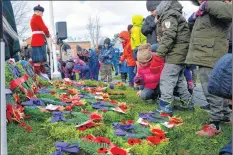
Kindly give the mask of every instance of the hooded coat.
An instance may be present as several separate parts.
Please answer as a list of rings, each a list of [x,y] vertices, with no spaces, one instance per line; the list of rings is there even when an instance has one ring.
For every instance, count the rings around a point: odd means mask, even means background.
[[[146,36],[147,38],[147,43],[150,43],[151,45],[157,43],[156,29],[156,25],[154,21],[155,17],[151,15],[147,16],[144,22],[141,30],[142,34]]]
[[[136,61],[134,59],[132,50],[130,40],[130,35],[128,31],[123,31],[119,34],[119,38],[122,38],[126,41],[123,43],[123,47],[124,49],[122,57],[121,56],[120,60],[122,63],[125,59],[127,63],[127,66],[136,66]]]
[[[185,19],[182,14],[182,5],[177,1],[161,1],[159,5],[157,6],[156,10],[159,14],[158,13],[159,18],[157,24],[157,33],[159,40],[159,46],[157,50],[157,55],[160,57],[165,58],[166,62],[166,63],[175,64],[184,64],[188,50],[189,45],[190,33],[188,25]]]
[[[188,53],[186,60],[186,63],[191,64],[213,68],[216,62],[224,55],[228,52],[228,45],[230,32],[230,28],[232,21],[232,3],[228,4],[224,2],[220,1],[207,1],[206,4],[205,10],[203,15],[196,18],[195,23],[192,24],[192,31]]]
[[[141,33],[141,29],[143,24],[144,17],[140,15],[134,15],[132,19],[133,27],[131,30],[131,47],[133,51],[136,47],[138,47],[142,44],[147,42],[146,37]]]
[[[113,61],[114,49],[111,44],[106,48],[104,45],[100,52],[99,59],[103,64],[113,64]]]

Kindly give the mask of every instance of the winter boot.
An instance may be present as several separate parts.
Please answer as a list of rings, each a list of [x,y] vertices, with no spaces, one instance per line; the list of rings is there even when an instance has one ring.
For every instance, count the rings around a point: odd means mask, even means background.
[[[194,111],[194,103],[192,101],[192,97],[189,98],[191,99],[184,101],[185,100],[181,100],[180,110],[187,110]]]
[[[166,101],[160,99],[159,102],[158,108],[157,111],[161,113],[166,113],[172,115],[172,104]]]

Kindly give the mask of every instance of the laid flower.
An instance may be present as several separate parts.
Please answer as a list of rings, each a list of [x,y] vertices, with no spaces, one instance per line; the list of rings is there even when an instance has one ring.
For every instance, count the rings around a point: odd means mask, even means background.
[[[25,127],[27,125],[23,122],[22,121],[19,125],[22,127]]]
[[[100,154],[106,154],[108,151],[108,149],[106,148],[100,148],[96,151]]]
[[[141,144],[143,142],[139,139],[133,138],[129,138],[128,140],[128,144],[132,146],[136,144]]]
[[[124,103],[118,105],[120,109],[124,111],[124,113],[127,109],[127,105]]]
[[[96,138],[92,135],[89,135],[82,137],[82,139],[87,140],[94,141],[95,139]]]
[[[110,149],[110,151],[112,154],[113,155],[127,155],[127,152],[124,150],[118,147],[114,147]]]
[[[79,129],[77,130],[81,131],[85,131],[87,129],[86,126],[82,126],[77,128]]]
[[[73,95],[77,95],[78,94],[78,90],[76,89],[68,89],[67,92],[67,94]]]
[[[91,114],[90,118],[94,121],[100,121],[104,118],[101,117],[103,116],[97,113],[91,113]]]
[[[148,136],[147,138],[146,136],[146,140],[151,144],[156,145],[160,144],[161,141],[160,137],[156,136]]]
[[[130,120],[126,121],[125,120],[121,120],[121,123],[124,124],[134,124],[134,120]]]
[[[182,123],[183,121],[181,118],[171,117],[169,120],[168,124],[174,125]]]
[[[165,135],[165,132],[162,130],[158,128],[154,128],[151,130],[152,134],[157,135]]]
[[[96,137],[95,141],[98,143],[103,143],[110,144],[110,140],[108,138],[102,137]]]
[[[70,106],[66,106],[65,109],[67,111],[72,111],[72,107]]]
[[[171,115],[167,113],[160,113],[160,116],[165,117],[169,117]]]
[[[111,100],[110,103],[113,104],[118,104],[115,100]]]
[[[49,92],[52,94],[50,95],[55,95],[57,93],[54,91]]]
[[[26,127],[28,133],[32,132],[31,131],[31,127],[29,126]]]
[[[109,98],[109,97],[108,93],[103,93],[102,97],[103,95],[103,98]]]
[[[15,98],[15,103],[20,103],[20,98],[18,94],[13,94],[14,100]]]
[[[89,114],[92,113],[86,110],[83,110],[82,108],[81,112],[85,114]]]
[[[108,110],[105,109],[101,111],[103,111],[104,112],[105,114]]]
[[[81,100],[82,101],[77,100],[73,100],[71,106],[73,107],[77,106],[81,106],[85,105],[85,101]]]

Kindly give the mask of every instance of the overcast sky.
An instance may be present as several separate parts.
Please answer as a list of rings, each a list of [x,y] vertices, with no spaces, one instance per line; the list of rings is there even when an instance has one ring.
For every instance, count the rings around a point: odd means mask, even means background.
[[[98,15],[100,18],[100,22],[102,26],[101,29],[101,37],[108,37],[112,38],[114,34],[127,29],[127,24],[131,24],[132,16],[136,14],[146,17],[149,13],[146,8],[146,1],[53,1],[54,11],[54,18],[55,22],[60,21],[67,21],[68,36],[76,37],[77,38],[81,38],[81,40],[85,40],[85,35],[88,33],[85,27],[88,22],[88,17]],[[48,27],[50,26],[49,17],[49,1],[28,1],[28,4],[31,9],[31,16],[33,13],[33,7],[39,4],[45,8],[44,16],[43,17],[44,21]],[[198,9],[188,1],[181,1],[181,3],[184,7],[183,10],[186,14],[188,16]],[[31,32],[27,32],[27,36],[31,36]]]

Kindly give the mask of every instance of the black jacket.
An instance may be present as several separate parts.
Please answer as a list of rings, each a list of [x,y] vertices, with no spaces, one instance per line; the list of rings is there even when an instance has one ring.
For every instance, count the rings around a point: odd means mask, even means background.
[[[151,45],[156,43],[157,42],[156,39],[157,41],[156,29],[156,25],[154,21],[155,17],[151,15],[150,15],[148,16],[147,16],[144,22],[141,30],[142,34],[146,36],[147,38],[147,43],[150,43]]]

